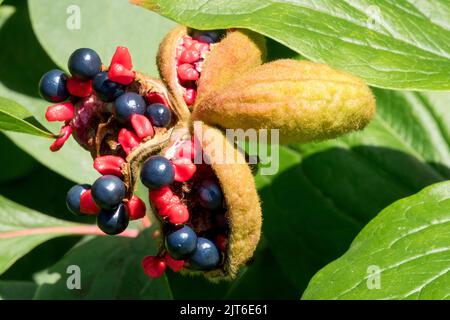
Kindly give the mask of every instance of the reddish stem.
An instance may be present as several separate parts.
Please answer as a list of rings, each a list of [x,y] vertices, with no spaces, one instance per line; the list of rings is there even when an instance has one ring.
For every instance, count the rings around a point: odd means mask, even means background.
[[[142,219],[142,225],[144,228],[148,228],[151,227],[152,224],[148,216],[147,215],[143,218]]]
[[[0,233],[0,239],[41,234],[56,234],[79,235],[92,235],[105,236],[106,234],[101,231],[97,226],[92,226],[89,225],[85,226],[79,226],[57,227],[45,227],[28,229],[18,230],[8,232]],[[140,231],[129,229],[131,230],[126,230],[117,236],[132,238],[137,237]]]

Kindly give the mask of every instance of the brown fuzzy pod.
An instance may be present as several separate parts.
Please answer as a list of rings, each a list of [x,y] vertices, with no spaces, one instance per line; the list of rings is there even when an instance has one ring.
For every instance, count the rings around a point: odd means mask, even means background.
[[[203,98],[212,92],[218,91],[231,81],[240,75],[262,64],[266,57],[266,45],[264,37],[249,30],[239,29],[228,33],[226,37],[217,44],[216,44],[206,60],[203,68],[202,75],[198,83],[197,103]]]
[[[264,37],[251,31],[239,29],[227,32],[226,36],[219,42],[211,45],[211,50],[205,58],[201,76],[198,82],[197,102],[203,97],[214,91],[218,90],[239,75],[262,64],[266,56],[266,45]],[[177,68],[177,49],[180,44],[180,40],[185,36],[188,35],[189,29],[183,26],[178,26],[171,31],[165,38],[160,46],[157,61],[158,68],[162,79],[167,85],[176,102],[178,108],[185,119],[189,116],[190,112],[183,98],[183,88],[179,85],[176,72]]]
[[[220,91],[212,93],[195,107],[193,118],[224,128],[239,129],[280,129],[280,143],[301,142],[333,138],[348,132],[364,128],[372,118],[376,107],[375,99],[369,88],[361,79],[346,73],[334,70],[326,65],[306,61],[286,60],[278,60],[258,67],[237,78]]]
[[[157,57],[157,64],[161,78],[167,86],[170,93],[173,97],[175,106],[181,116],[181,119],[188,119],[190,115],[190,112],[183,98],[183,93],[178,81],[176,68],[177,64],[176,54],[180,39],[188,33],[188,28],[180,25],[171,30],[161,43]]]
[[[196,135],[203,149],[205,160],[209,162],[218,179],[222,189],[227,207],[225,216],[229,224],[230,230],[228,237],[228,242],[226,258],[220,269],[200,273],[206,276],[205,277],[214,282],[222,280],[230,280],[234,278],[241,267],[252,257],[260,238],[262,220],[260,203],[251,170],[245,161],[245,157],[225,136],[219,129],[213,128],[205,124],[201,124],[201,136]],[[199,273],[195,271],[187,271],[190,273]]]

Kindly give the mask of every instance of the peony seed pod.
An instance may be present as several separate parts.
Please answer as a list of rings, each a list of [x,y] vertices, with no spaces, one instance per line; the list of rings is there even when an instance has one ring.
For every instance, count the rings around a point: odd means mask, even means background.
[[[239,271],[251,258],[259,242],[262,222],[260,202],[246,154],[224,135],[223,129],[280,129],[281,142],[320,140],[363,128],[370,120],[375,110],[375,101],[368,87],[358,78],[313,62],[284,60],[263,64],[266,53],[264,37],[247,30],[217,30],[204,32],[180,26],[172,30],[161,44],[157,60],[162,81],[148,77],[132,69],[132,61],[128,48],[118,47],[109,67],[104,66],[81,94],[72,94],[70,105],[74,108],[48,118],[64,121],[64,131],[51,148],[55,150],[60,148],[70,135],[96,159],[94,166],[101,174],[112,174],[120,179],[127,191],[119,206],[126,208],[121,225],[114,225],[114,219],[107,220],[110,230],[121,232],[127,220],[144,218],[146,207],[134,194],[140,182],[149,188],[149,201],[160,225],[158,254],[143,259],[144,271],[152,277],[162,276],[166,269],[166,264],[175,272],[203,275],[213,282],[234,279]],[[84,196],[80,203],[89,205],[89,212],[99,214],[94,202]],[[177,237],[184,232],[187,237]]]

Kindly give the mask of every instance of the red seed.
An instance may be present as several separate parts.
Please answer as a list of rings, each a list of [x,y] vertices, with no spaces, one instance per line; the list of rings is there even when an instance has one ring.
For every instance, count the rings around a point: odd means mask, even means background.
[[[108,156],[104,156],[98,157],[94,160],[94,167],[100,174],[105,175],[114,175],[118,177],[122,177],[123,176],[122,169],[125,163],[124,159],[118,156],[106,155]]]
[[[127,155],[132,152],[133,149],[137,147],[141,143],[141,139],[138,137],[132,132],[124,128],[120,130],[118,137],[118,141],[121,145],[123,150],[124,150]]]
[[[171,268],[174,272],[178,272],[184,267],[185,261],[183,260],[177,260],[173,259],[170,255],[166,254],[165,257],[165,261],[167,266]]]
[[[92,80],[84,81],[73,77],[67,80],[67,89],[71,95],[76,97],[85,98],[92,94]]]
[[[189,63],[193,63],[199,61],[201,57],[201,55],[199,51],[191,49],[187,49],[182,52],[178,60],[179,64]]]
[[[179,78],[184,81],[193,81],[198,80],[200,75],[198,71],[195,69],[193,65],[189,64],[183,64],[179,66],[178,66],[177,70]]]
[[[164,258],[157,257],[153,256],[146,256],[142,261],[142,266],[145,273],[146,274],[152,278],[157,278],[161,277],[164,273],[166,268],[166,263]]]
[[[216,243],[218,247],[221,251],[226,251],[226,249],[228,241],[226,236],[221,234],[219,234],[216,238]]]
[[[148,104],[159,103],[163,104],[167,106],[168,104],[167,100],[166,99],[162,94],[154,92],[151,92],[147,94],[146,97]]]
[[[118,46],[112,59],[110,65],[119,64],[126,68],[126,69],[131,70],[133,69],[132,59],[129,51],[127,47],[119,46]]]
[[[210,50],[210,45],[208,43],[204,43],[198,42],[197,43],[193,43],[189,48],[189,49],[193,49],[201,53],[205,52]]]
[[[84,214],[90,214],[94,215],[98,214],[100,210],[99,208],[94,201],[92,197],[91,190],[86,190],[86,191],[82,193],[80,200],[80,212]]]
[[[75,110],[73,104],[70,102],[66,102],[64,103],[63,103],[51,106],[48,107],[45,116],[47,120],[47,121],[51,122],[56,121],[67,121],[71,120],[74,116]]]
[[[61,149],[65,143],[69,138],[71,135],[73,130],[71,126],[67,125],[66,125],[61,128],[59,138],[56,139],[50,147],[51,152],[55,152]]]
[[[146,211],[146,206],[144,202],[138,197],[134,196],[125,204],[130,218],[130,220],[137,220],[142,218],[145,217]]]
[[[189,48],[193,45],[197,43],[198,43],[198,41],[194,39],[189,36],[184,36],[183,39],[183,45],[185,48]]]
[[[149,193],[149,198],[151,202],[158,210],[163,208],[169,205],[170,201],[173,197],[173,193],[171,189],[167,186],[162,187],[158,189],[152,190]]]
[[[179,203],[180,204],[175,204],[169,207],[167,211],[167,215],[169,219],[169,221],[173,224],[182,224],[186,223],[189,219],[189,212],[187,207],[185,204]]]
[[[117,63],[112,65],[111,65],[109,70],[108,75],[109,80],[124,85],[129,85],[133,82],[135,77],[135,73],[132,71],[124,67],[123,65]]]
[[[187,89],[184,95],[184,100],[189,107],[195,103],[196,95],[196,90],[191,88]]]
[[[170,197],[165,205],[160,207],[158,210],[158,214],[162,217],[168,217],[171,213],[172,207],[176,205],[180,204],[181,201],[179,197],[175,194]]]
[[[172,160],[172,161],[175,173],[175,181],[181,182],[185,182],[191,179],[195,173],[196,171],[196,165],[192,163],[191,159],[185,158],[179,158]]]
[[[176,159],[177,158],[186,158],[192,160],[194,160],[198,152],[200,151],[196,143],[195,143],[191,140],[182,143],[178,148],[175,154]]]
[[[155,134],[154,129],[150,121],[146,116],[138,114],[133,114],[130,118],[131,123],[134,130],[137,136],[142,139],[148,138],[152,138]]]

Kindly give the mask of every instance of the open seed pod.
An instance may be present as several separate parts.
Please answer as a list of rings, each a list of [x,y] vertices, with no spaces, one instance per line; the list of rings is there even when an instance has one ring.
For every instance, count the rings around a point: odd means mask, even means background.
[[[246,155],[224,136],[223,129],[280,129],[281,142],[315,140],[333,137],[352,130],[362,129],[369,121],[376,105],[370,90],[360,79],[315,63],[284,60],[263,64],[266,53],[264,37],[245,30],[197,31],[180,26],[171,31],[161,44],[157,61],[162,81],[150,78],[132,70],[131,58],[126,48],[119,47],[109,67],[98,65],[98,73],[95,78],[81,79],[75,74],[66,82],[72,101],[48,108],[48,121],[65,121],[60,136],[50,148],[56,152],[71,134],[94,158],[94,166],[102,175],[92,186],[80,185],[68,191],[68,209],[77,214],[98,214],[97,223],[106,234],[117,234],[126,229],[129,219],[142,218],[145,214],[145,204],[133,194],[140,180],[149,190],[149,198],[154,212],[161,223],[162,240],[158,254],[144,258],[142,263],[145,272],[152,277],[162,276],[167,266],[177,273],[202,274],[212,281],[233,279],[241,267],[250,260],[260,238],[261,226],[261,209],[251,170],[246,161]],[[84,60],[70,57],[78,63],[71,68],[77,71]],[[52,75],[60,77],[57,82],[65,83],[64,74],[58,71]],[[91,49],[79,49],[84,53],[95,56]]]

